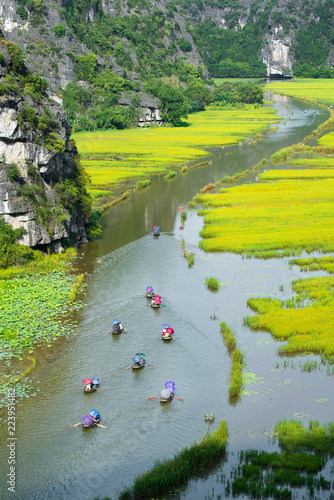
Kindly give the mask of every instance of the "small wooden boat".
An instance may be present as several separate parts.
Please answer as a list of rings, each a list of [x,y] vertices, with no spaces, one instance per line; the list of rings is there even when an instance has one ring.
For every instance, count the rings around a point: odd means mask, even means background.
[[[123,329],[121,328],[117,325],[113,325],[112,329],[112,333],[115,334],[119,334],[123,332]]]
[[[146,292],[146,296],[147,298],[151,298],[151,300],[154,296],[154,292],[153,291],[151,292]]]
[[[142,360],[141,364],[140,362],[138,363],[133,363],[132,365],[132,369],[139,369],[143,368],[146,364],[146,361],[144,360]]]
[[[157,302],[152,302],[151,305],[152,308],[160,308],[160,304],[155,303]]]
[[[91,428],[98,424],[100,421],[100,419],[95,420],[97,421],[93,421],[93,423],[89,424],[88,425],[83,423],[83,428]]]
[[[96,386],[95,388],[93,384],[89,389],[86,385],[84,388],[84,393],[92,393],[92,392],[96,391]]]
[[[160,397],[160,401],[161,403],[165,403],[171,401],[174,397],[174,392],[170,392],[170,394],[168,398],[166,398],[161,395]]]
[[[165,341],[169,341],[172,340],[172,336],[168,334],[166,334],[162,336],[161,339]]]
[[[160,234],[160,232],[154,232],[153,235],[155,236],[159,236]]]

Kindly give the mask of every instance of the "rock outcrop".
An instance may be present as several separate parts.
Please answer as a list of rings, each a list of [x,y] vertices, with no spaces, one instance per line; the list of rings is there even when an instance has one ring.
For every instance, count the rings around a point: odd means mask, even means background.
[[[22,237],[20,243],[39,248],[51,247],[55,251],[61,246],[61,240],[66,238],[76,245],[87,240],[85,225],[88,221],[83,212],[80,203],[79,189],[75,185],[75,179],[79,178],[77,149],[69,139],[70,129],[66,119],[66,114],[58,104],[42,97],[37,100],[21,91],[19,80],[6,73],[4,66],[1,66],[0,94],[0,215],[15,228],[22,227],[27,231]],[[57,186],[69,191],[68,196],[72,196],[73,204],[63,203],[57,192]],[[5,66],[10,67],[10,58],[6,48],[1,47],[0,51],[4,59]],[[72,179],[72,185],[64,184],[65,179]]]

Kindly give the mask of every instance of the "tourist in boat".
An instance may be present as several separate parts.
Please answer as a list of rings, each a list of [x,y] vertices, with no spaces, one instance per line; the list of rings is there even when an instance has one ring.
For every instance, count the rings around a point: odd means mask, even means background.
[[[156,236],[160,235],[160,227],[156,225],[152,227],[153,231],[153,235]]]
[[[122,324],[119,320],[113,320],[112,332],[115,333],[120,333],[124,331],[124,328]]]

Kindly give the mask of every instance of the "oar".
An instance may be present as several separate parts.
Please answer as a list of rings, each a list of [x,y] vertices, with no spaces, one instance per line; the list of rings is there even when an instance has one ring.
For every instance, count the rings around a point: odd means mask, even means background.
[[[177,399],[178,400],[183,401],[183,399],[174,397],[173,399]]]
[[[81,387],[76,387],[73,389],[83,389],[84,387],[85,386]]]
[[[145,366],[148,367],[154,367],[154,365],[144,365],[145,368]]]
[[[106,427],[96,423],[95,425],[96,425],[102,428],[106,428]]]
[[[160,398],[160,396],[158,397],[149,397],[148,400],[159,398]]]
[[[75,427],[83,423],[81,422],[78,423],[70,426],[72,426]]]
[[[101,392],[104,392],[104,390],[102,390],[96,387],[95,389]]]
[[[132,364],[127,367],[124,369],[128,369],[134,365]]]
[[[112,330],[108,331],[104,331],[103,333],[107,334],[113,332]],[[120,333],[127,333],[127,330],[123,329]]]

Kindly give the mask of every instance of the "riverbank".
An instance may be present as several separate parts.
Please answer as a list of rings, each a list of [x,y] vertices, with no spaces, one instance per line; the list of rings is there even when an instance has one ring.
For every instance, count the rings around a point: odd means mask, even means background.
[[[9,386],[15,384],[16,396],[21,397],[26,395],[31,388],[25,379],[34,367],[36,361],[33,356],[35,347],[44,344],[51,348],[50,342],[61,336],[71,335],[76,325],[69,319],[69,314],[83,306],[81,301],[74,301],[77,291],[83,280],[83,275],[77,275],[73,267],[73,262],[76,257],[76,252],[73,248],[62,254],[45,256],[24,266],[18,266],[0,270],[0,341],[1,363],[0,388],[0,409],[6,399],[5,394]],[[12,369],[15,361],[15,370]]]
[[[112,130],[74,134],[72,137],[75,141],[82,159],[82,163],[93,181],[89,189],[92,196],[97,200],[99,205],[107,203],[120,192],[134,187],[138,179],[146,179],[154,175],[166,174],[173,168],[178,168],[186,162],[206,157],[210,155],[204,148],[237,144],[251,136],[255,139],[262,136],[258,135],[270,125],[279,121],[273,108],[261,107],[257,108],[253,105],[246,105],[241,109],[230,109],[209,107],[204,111],[190,115],[184,127],[155,127],[147,129],[140,129]],[[182,174],[186,173],[183,168]]]

